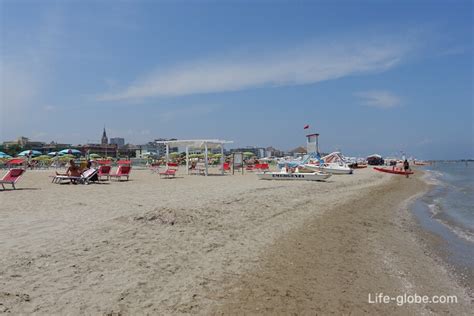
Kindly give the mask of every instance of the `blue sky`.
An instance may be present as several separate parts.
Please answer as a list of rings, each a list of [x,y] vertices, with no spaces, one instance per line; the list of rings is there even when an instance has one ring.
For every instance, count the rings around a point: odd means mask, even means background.
[[[110,137],[124,137],[127,142],[138,144],[160,137],[193,138],[219,138],[235,141],[235,146],[256,145],[290,149],[305,143],[303,125],[310,124],[310,130],[321,133],[320,142],[322,151],[340,150],[349,155],[367,155],[375,152],[390,155],[404,151],[421,159],[474,158],[473,101],[473,9],[471,1],[111,1],[20,1],[0,0],[1,27],[0,50],[0,141],[14,139],[21,135],[37,140],[66,142],[74,144],[99,141],[104,124]]]

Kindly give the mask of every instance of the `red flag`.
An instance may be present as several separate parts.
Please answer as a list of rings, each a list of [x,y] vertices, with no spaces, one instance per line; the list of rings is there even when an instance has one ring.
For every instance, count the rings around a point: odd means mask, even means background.
[[[308,129],[309,127],[309,125],[305,125],[304,128],[304,129]]]

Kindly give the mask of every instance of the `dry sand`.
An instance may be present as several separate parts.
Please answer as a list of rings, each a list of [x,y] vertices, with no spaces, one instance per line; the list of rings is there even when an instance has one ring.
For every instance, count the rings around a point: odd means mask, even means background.
[[[133,170],[131,181],[87,185],[59,185],[50,183],[49,171],[28,171],[18,186],[21,190],[0,192],[0,312],[51,314],[177,314],[188,313],[211,314],[287,314],[438,313],[467,314],[470,310],[469,299],[441,265],[428,253],[412,217],[401,202],[425,188],[421,181],[383,174],[367,169],[350,176],[334,176],[324,183],[289,181],[257,181],[255,175],[213,176],[184,176],[166,181],[147,171]],[[460,303],[453,305],[420,305],[368,304],[368,294],[378,292],[394,295],[416,293],[423,295],[457,295]]]

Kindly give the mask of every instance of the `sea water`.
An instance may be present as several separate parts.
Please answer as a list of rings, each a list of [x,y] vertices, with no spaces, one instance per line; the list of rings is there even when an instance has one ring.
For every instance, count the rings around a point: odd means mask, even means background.
[[[474,161],[438,162],[424,168],[427,172],[425,180],[434,185],[432,190],[426,194],[415,203],[414,212],[423,228],[441,237],[442,243],[441,255],[459,276],[463,279],[465,284],[469,285],[474,279]]]

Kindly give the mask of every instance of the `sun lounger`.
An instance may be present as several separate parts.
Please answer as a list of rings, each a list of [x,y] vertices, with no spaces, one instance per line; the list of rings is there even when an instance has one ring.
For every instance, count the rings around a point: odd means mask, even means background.
[[[92,168],[85,170],[80,176],[76,176],[58,175],[53,176],[52,183],[56,183],[59,184],[64,182],[62,181],[67,181],[75,183],[84,184],[89,184],[94,181],[92,181],[93,177],[97,175],[98,171],[98,170],[94,168]]]
[[[108,179],[109,181],[110,177],[111,166],[105,165],[101,165],[98,170],[98,176],[99,182],[103,176],[104,177],[105,177],[107,181]]]
[[[3,190],[5,190],[5,188],[4,184],[8,184],[12,185],[13,189],[16,189],[15,184],[22,176],[24,174],[25,170],[23,169],[16,168],[14,169],[10,169],[3,177],[0,181],[0,183],[2,186]]]
[[[200,162],[199,162],[190,167],[189,174],[194,175],[205,175],[205,164]]]
[[[254,169],[264,171],[269,170],[269,164],[267,163],[257,163],[259,164],[255,164]]]
[[[223,166],[223,170],[226,171],[231,171],[231,166],[229,162],[224,162]],[[222,166],[221,168],[218,169],[222,170]]]
[[[157,163],[152,163],[149,168],[152,174],[153,173],[159,173],[159,165],[161,164]]]
[[[123,176],[124,177],[125,177],[128,182],[131,170],[131,166],[129,165],[119,165],[117,170],[116,170],[115,174],[111,174],[109,175],[110,179],[115,179],[119,181],[121,181]]]
[[[160,178],[162,177],[169,178],[174,178],[178,169],[178,164],[176,163],[169,163],[167,164],[167,168],[165,171],[161,172],[159,172]]]

